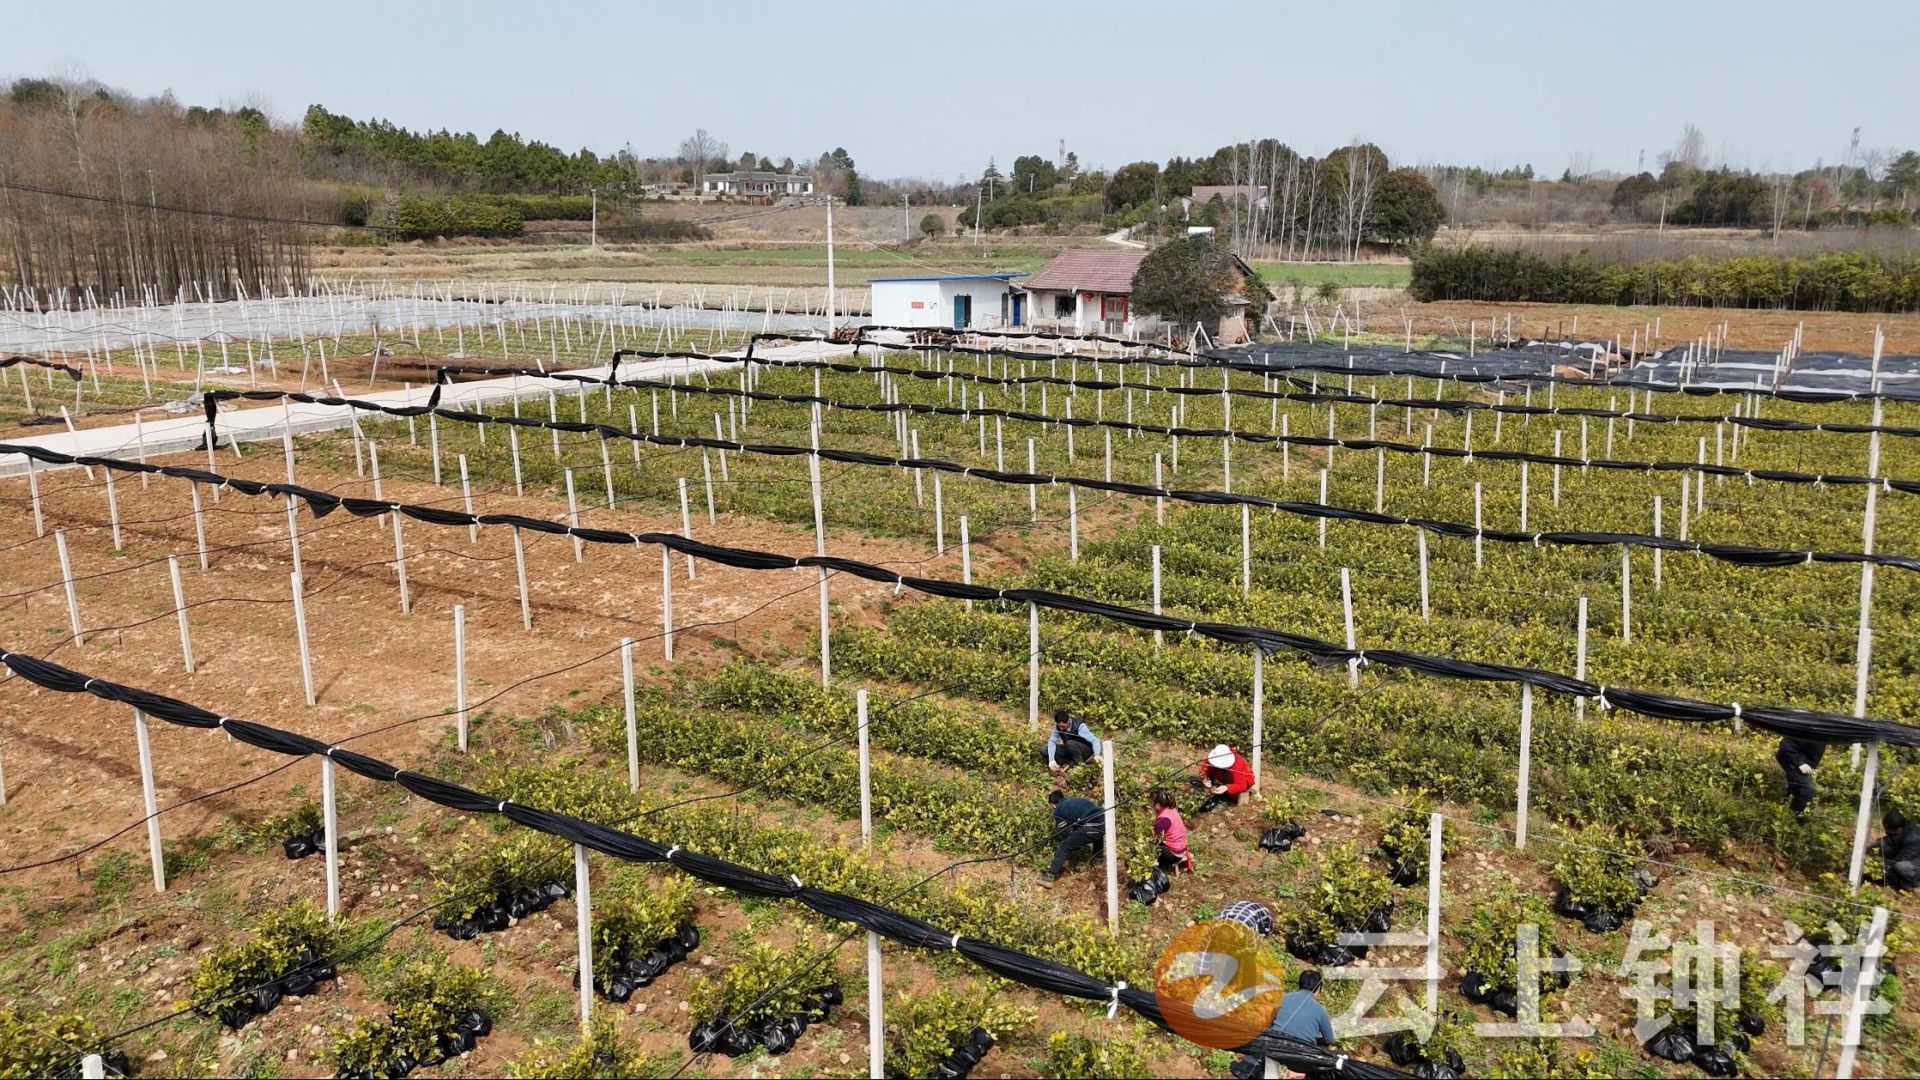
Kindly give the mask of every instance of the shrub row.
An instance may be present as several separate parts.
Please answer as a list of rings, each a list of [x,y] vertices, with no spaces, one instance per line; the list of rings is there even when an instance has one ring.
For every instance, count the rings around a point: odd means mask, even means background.
[[[1855,312],[1904,312],[1920,310],[1920,257],[1899,253],[1848,251],[1805,256],[1743,255],[1720,259],[1691,257],[1623,263],[1588,251],[1552,256],[1520,250],[1476,246],[1459,248],[1428,247],[1413,255],[1410,293],[1420,301],[1451,300],[1628,305],[1691,305],[1752,308],[1778,307]]]

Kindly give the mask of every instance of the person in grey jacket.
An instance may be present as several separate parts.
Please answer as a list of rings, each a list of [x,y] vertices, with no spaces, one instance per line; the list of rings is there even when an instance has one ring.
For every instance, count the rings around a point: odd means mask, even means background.
[[[1048,768],[1055,774],[1063,772],[1067,767],[1099,760],[1100,740],[1084,722],[1062,709],[1055,711],[1053,730],[1044,747],[1043,756]]]

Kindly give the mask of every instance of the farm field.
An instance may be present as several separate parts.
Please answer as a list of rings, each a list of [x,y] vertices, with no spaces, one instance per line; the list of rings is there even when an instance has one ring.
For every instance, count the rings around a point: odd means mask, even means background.
[[[475,510],[609,531],[587,543],[504,525],[297,511],[316,705],[305,704],[284,501],[209,486],[200,542],[185,478],[118,474],[110,512],[102,476],[41,471],[42,538],[24,479],[0,479],[0,648],[349,748],[418,773],[880,903],[944,929],[1141,987],[1168,939],[1238,899],[1261,899],[1328,978],[1322,997],[1337,1015],[1360,998],[1366,975],[1424,963],[1424,948],[1384,944],[1358,964],[1327,963],[1333,934],[1383,909],[1394,932],[1428,925],[1424,857],[1408,885],[1390,883],[1398,852],[1426,852],[1430,813],[1444,815],[1438,1037],[1474,1076],[1699,1075],[1648,1055],[1634,1035],[1628,929],[1593,930],[1548,910],[1559,887],[1614,900],[1679,941],[1703,918],[1746,955],[1747,987],[1717,1013],[1766,1023],[1735,1063],[1749,1075],[1829,1075],[1844,1021],[1837,990],[1809,1000],[1804,1046],[1786,1038],[1788,924],[1855,942],[1873,905],[1889,907],[1887,1014],[1868,1018],[1856,1075],[1908,1075],[1920,1066],[1914,1007],[1902,991],[1916,957],[1908,895],[1846,882],[1860,776],[1842,745],[1827,754],[1807,819],[1788,812],[1770,734],[1723,720],[1686,724],[1533,692],[1528,837],[1516,846],[1521,694],[1511,683],[1444,679],[1386,662],[1314,664],[1285,649],[1263,664],[1261,800],[1199,816],[1183,778],[1215,742],[1251,749],[1255,668],[1249,648],[1006,599],[965,602],[844,572],[745,567],[617,540],[621,533],[669,534],[792,557],[824,552],[920,578],[1039,590],[1209,623],[1265,627],[1321,641],[1574,673],[1584,597],[1591,680],[1707,701],[1852,712],[1860,571],[1854,564],[1755,566],[1619,543],[1511,543],[1311,514],[1315,504],[1526,533],[1634,534],[1820,552],[1860,551],[1862,488],[1712,476],[1274,443],[1280,433],[1673,464],[1715,454],[1745,468],[1836,476],[1866,471],[1865,434],[1263,398],[1273,388],[1492,405],[1518,402],[1463,383],[1303,374],[1300,387],[1218,370],[897,350],[884,363],[974,379],[758,366],[613,388],[555,382],[553,396],[489,410],[498,423],[361,414],[358,429],[294,439],[296,482],[341,496],[374,496],[361,451],[378,445],[380,500],[459,512],[463,458]],[[339,775],[340,923],[326,925],[323,858],[286,859],[280,843],[315,829],[321,765],[170,723],[149,725],[168,891],[150,882],[136,741],[127,706],[14,679],[0,683],[7,803],[0,810],[0,1001],[84,1018],[50,1045],[50,1063],[111,1033],[135,1075],[326,1075],[430,1058],[453,1019],[480,1009],[492,1028],[432,1070],[452,1076],[567,1075],[590,1058],[626,1075],[866,1075],[865,962],[851,925],[650,866],[592,856],[596,957],[645,952],[691,921],[698,945],[625,1001],[595,1000],[593,1038],[577,1040],[575,901],[563,896],[456,940],[501,892],[573,880],[566,843],[489,813],[462,814],[395,784]],[[1001,981],[952,952],[885,946],[890,1068],[922,1075],[978,1023],[998,1038],[976,1075],[1225,1075],[1232,1056],[1160,1033],[1130,1013]],[[1098,854],[1043,889],[1049,824],[1028,680],[1037,669],[1040,714],[1065,707],[1114,742],[1122,887],[1151,876],[1150,789],[1172,787],[1190,824],[1197,871],[1109,922]],[[1588,1039],[1477,1036],[1507,1017],[1462,993],[1463,975],[1512,976],[1509,930],[1524,915],[1580,969],[1543,1003],[1547,1021],[1591,1025]],[[1920,694],[1915,571],[1878,568],[1867,714],[1903,720]],[[308,943],[338,975],[233,1027],[211,1005],[256,982],[232,948],[262,935],[283,964]],[[693,1053],[688,1034],[720,1016],[779,1021],[830,982],[846,999],[780,1055]],[[1739,400],[1557,386],[1556,408],[1725,416]],[[258,483],[286,478],[272,445],[164,460]],[[1920,554],[1920,518],[1893,489],[1879,496],[1876,551]],[[855,690],[869,694],[875,817],[871,852],[861,842]],[[1879,757],[1884,804],[1920,811],[1909,750]],[[1766,419],[1863,423],[1869,406],[1767,401]],[[1920,443],[1881,438],[1878,475],[1920,481]],[[1019,483],[897,465],[902,457],[1090,482]],[[1253,509],[1113,490],[1108,481],[1272,500]],[[167,555],[183,568],[195,670],[185,671]],[[558,421],[728,442],[734,449],[609,438]],[[466,748],[457,725],[453,606],[465,625]],[[1858,323],[1807,316],[1809,348],[1852,342]],[[1371,1015],[1408,1016],[1425,989],[1417,977],[1386,992]],[[1777,345],[1785,330],[1733,316],[1734,344]],[[818,511],[808,469],[816,395],[819,446],[859,457],[821,460]],[[1344,1040],[1340,1051],[1387,1065],[1383,1033]],[[1263,852],[1261,834],[1291,820],[1305,827],[1290,851]],[[1102,800],[1100,770],[1081,766],[1060,786]],[[1130,383],[1121,389],[1004,381],[1036,375]],[[821,687],[820,581],[827,581],[829,687]],[[628,729],[620,641],[633,643],[633,722]],[[1920,405],[1891,402],[1884,424],[1920,428]],[[672,582],[672,659],[663,641],[663,571]],[[1175,438],[1134,424],[1239,433]],[[1435,322],[1496,314],[1447,304]],[[65,576],[86,632],[74,641]]]

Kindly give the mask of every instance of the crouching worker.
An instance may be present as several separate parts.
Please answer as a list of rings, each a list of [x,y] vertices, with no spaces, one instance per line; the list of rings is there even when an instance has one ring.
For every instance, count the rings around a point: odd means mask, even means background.
[[[1068,797],[1058,790],[1050,790],[1047,797],[1055,823],[1054,833],[1055,849],[1050,867],[1041,879],[1042,888],[1051,888],[1074,853],[1081,849],[1099,844],[1104,839],[1104,813],[1100,805],[1089,799],[1078,796]]]
[[[1203,763],[1199,777],[1194,778],[1195,785],[1206,792],[1207,796],[1197,809],[1195,813],[1207,813],[1222,806],[1237,805],[1244,794],[1254,786],[1253,770],[1245,758],[1225,744],[1220,744],[1212,749]]]
[[[1815,797],[1814,770],[1819,765],[1826,750],[1826,744],[1815,741],[1784,737],[1776,753],[1776,759],[1784,774],[1792,812],[1798,817],[1803,817]]]
[[[1067,767],[1098,760],[1100,743],[1098,738],[1084,722],[1062,709],[1053,714],[1054,727],[1044,747],[1043,756],[1050,771],[1056,774],[1062,773]]]
[[[1188,846],[1188,831],[1172,795],[1163,789],[1156,789],[1151,794],[1151,804],[1154,812],[1153,829],[1161,844],[1161,850],[1158,856],[1158,865],[1167,872],[1194,871],[1194,862]]]
[[[1884,863],[1886,885],[1896,891],[1909,891],[1920,885],[1920,827],[1909,821],[1898,810],[1888,810],[1883,816],[1884,838],[1877,844]]]

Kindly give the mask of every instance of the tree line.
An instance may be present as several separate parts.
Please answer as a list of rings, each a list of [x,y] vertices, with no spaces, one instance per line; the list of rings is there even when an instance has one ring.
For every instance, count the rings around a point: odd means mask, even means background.
[[[1212,227],[1235,255],[1296,260],[1358,258],[1365,244],[1406,247],[1429,241],[1446,219],[1445,209],[1428,179],[1417,169],[1395,166],[1378,146],[1357,141],[1318,158],[1304,155],[1276,139],[1260,139],[1223,147],[1206,157],[1132,162],[1109,173],[1081,170],[1072,152],[1057,165],[1035,154],[1016,158],[1010,175],[1002,175],[990,161],[960,219],[962,227],[1008,228],[1096,223],[1170,235],[1194,226]],[[1193,194],[1203,188],[1222,188],[1199,200]]]
[[[1887,251],[1835,251],[1806,256],[1747,254],[1736,256],[1632,259],[1585,250],[1556,254],[1482,246],[1453,248],[1433,246],[1414,252],[1409,293],[1418,301],[1458,300],[1623,305],[1663,305],[1801,309],[1852,312],[1920,312],[1920,253]]]

